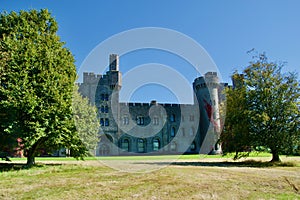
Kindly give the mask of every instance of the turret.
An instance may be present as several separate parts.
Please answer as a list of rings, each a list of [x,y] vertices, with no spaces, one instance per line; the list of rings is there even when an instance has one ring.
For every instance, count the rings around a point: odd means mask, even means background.
[[[196,78],[193,84],[193,88],[197,98],[199,106],[200,112],[200,125],[199,123],[200,131],[200,145],[202,142],[200,153],[210,153],[220,151],[220,147],[215,145],[219,139],[220,131],[220,121],[219,98],[219,92],[220,84],[219,79],[216,72],[208,72],[202,77]]]
[[[109,59],[109,71],[119,71],[119,56],[116,54],[110,54]]]

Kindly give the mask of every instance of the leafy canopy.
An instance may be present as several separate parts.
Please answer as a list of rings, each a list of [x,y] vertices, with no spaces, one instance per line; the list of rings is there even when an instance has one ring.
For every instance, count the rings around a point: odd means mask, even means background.
[[[225,126],[225,130],[221,139],[225,145],[225,153],[230,151],[241,152],[246,150],[245,147],[250,147],[254,148],[261,147],[265,147],[270,149],[273,156],[272,161],[279,161],[279,154],[292,154],[296,148],[300,146],[300,114],[299,110],[300,90],[296,72],[282,73],[283,64],[268,61],[266,54],[261,54],[253,58],[254,59],[241,75],[235,73],[232,78],[243,77],[239,81],[240,84],[233,90],[227,90],[227,112]]]
[[[28,12],[22,11],[19,13],[12,12],[8,14],[3,12],[0,16],[0,102],[0,110],[5,120],[1,120],[1,126],[4,131],[0,134],[13,134],[23,139],[24,147],[28,157],[28,164],[34,164],[34,156],[38,155],[38,149],[42,148],[49,151],[63,147],[69,148],[74,151],[73,156],[78,157],[84,155],[86,149],[82,143],[76,131],[72,113],[72,98],[74,83],[76,76],[76,69],[74,63],[74,59],[71,53],[64,45],[56,33],[58,26],[55,20],[47,10],[32,10]]]

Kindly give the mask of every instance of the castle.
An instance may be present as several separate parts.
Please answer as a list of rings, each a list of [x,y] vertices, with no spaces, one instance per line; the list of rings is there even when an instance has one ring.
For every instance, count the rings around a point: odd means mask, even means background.
[[[97,107],[99,120],[101,125],[101,129],[99,133],[101,138],[96,151],[96,156],[111,155],[128,155],[144,153],[145,154],[158,154],[209,153],[217,153],[221,151],[220,147],[217,143],[220,134],[221,128],[219,105],[223,98],[221,92],[228,84],[220,83],[216,72],[208,72],[202,77],[196,78],[193,83],[194,99],[194,104],[175,104],[159,103],[154,100],[149,103],[119,102],[119,95],[122,85],[122,76],[119,70],[119,56],[115,54],[111,54],[109,58],[109,69],[105,75],[96,75],[92,73],[83,72],[83,83],[79,83],[79,90],[82,96],[89,98],[90,102]]]

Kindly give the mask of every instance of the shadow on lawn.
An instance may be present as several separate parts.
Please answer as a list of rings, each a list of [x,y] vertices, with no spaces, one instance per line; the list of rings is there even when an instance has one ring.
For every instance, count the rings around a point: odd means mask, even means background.
[[[257,168],[274,167],[279,167],[277,166],[284,167],[293,167],[297,166],[296,163],[292,162],[267,162],[251,160],[247,160],[249,161],[240,161],[232,162],[228,161],[220,162],[202,162],[204,161],[198,162],[175,162],[170,165],[189,166],[202,166],[221,167],[253,167]]]
[[[195,161],[191,162],[185,162],[183,161],[170,163],[160,162],[146,163],[140,162],[136,162],[136,164],[150,164],[178,166],[188,166],[217,167],[250,167],[257,168],[276,167],[296,167],[297,165],[297,163],[293,162],[265,162],[253,160],[249,160],[247,161],[239,161],[233,162],[235,161],[229,162],[231,161],[210,162],[206,162],[202,161],[196,162]]]
[[[32,168],[40,168],[46,166],[54,166],[63,165],[61,164],[37,164],[31,167],[29,167],[25,164],[21,163],[0,163],[0,172],[15,171],[22,170],[26,170]]]

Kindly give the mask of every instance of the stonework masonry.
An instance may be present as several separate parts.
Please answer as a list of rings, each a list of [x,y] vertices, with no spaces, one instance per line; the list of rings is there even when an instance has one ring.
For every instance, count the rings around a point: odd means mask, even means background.
[[[196,78],[193,83],[194,97],[194,104],[173,104],[159,103],[154,100],[149,103],[119,102],[119,95],[122,85],[122,75],[119,69],[119,56],[115,54],[111,54],[109,58],[109,71],[104,75],[99,75],[85,72],[83,75],[83,83],[79,83],[79,90],[82,96],[89,98],[91,104],[96,106],[98,111],[99,122],[101,126],[99,133],[101,138],[96,151],[96,156],[113,155],[152,154],[158,154],[209,153],[217,153],[221,151],[221,147],[217,143],[221,130],[219,104],[224,98],[221,91],[228,85],[220,83],[216,72],[208,72],[202,77]]]

